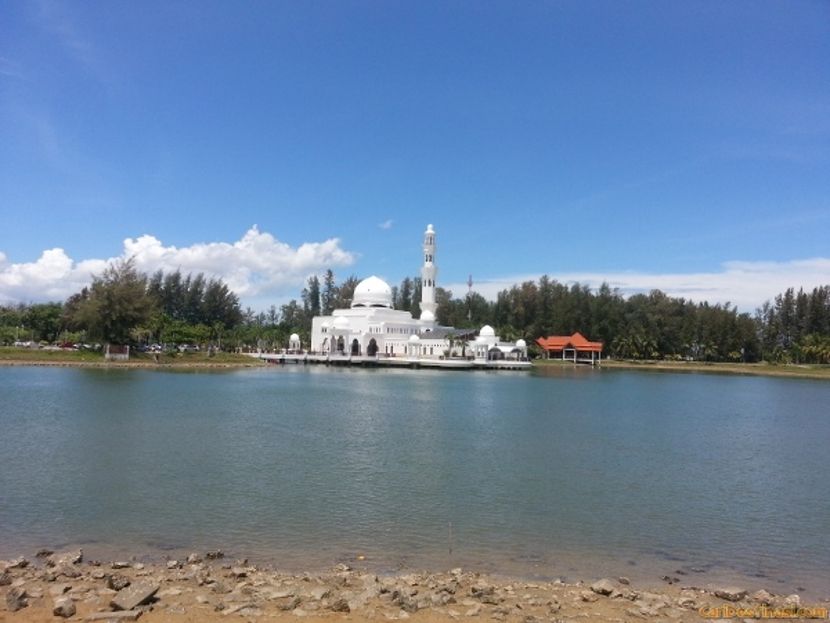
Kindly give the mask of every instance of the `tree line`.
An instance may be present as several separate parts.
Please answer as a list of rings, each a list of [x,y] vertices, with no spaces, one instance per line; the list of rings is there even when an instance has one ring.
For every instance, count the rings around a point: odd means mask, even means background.
[[[604,342],[606,354],[617,358],[752,362],[830,363],[830,286],[821,286],[809,291],[788,289],[749,315],[730,303],[713,304],[669,296],[658,290],[626,297],[605,283],[595,290],[583,284],[564,284],[544,276],[501,291],[493,302],[472,291],[459,298],[446,289],[436,288],[437,320],[441,325],[475,329],[490,323],[504,340],[525,339],[532,348],[537,337],[552,335],[569,335],[578,331],[590,339]],[[147,275],[137,270],[132,259],[113,263],[86,288],[62,302],[0,307],[0,343],[9,344],[18,340],[46,341],[93,341],[117,343],[207,343],[228,348],[247,347],[268,349],[285,347],[291,333],[299,333],[304,344],[309,344],[312,317],[350,306],[358,278],[352,274],[338,284],[332,271],[310,277],[298,298],[278,307],[274,304],[262,312],[241,308],[238,298],[221,279],[210,279],[201,274],[184,275],[179,271]],[[421,281],[408,276],[392,289],[393,306],[420,316]]]

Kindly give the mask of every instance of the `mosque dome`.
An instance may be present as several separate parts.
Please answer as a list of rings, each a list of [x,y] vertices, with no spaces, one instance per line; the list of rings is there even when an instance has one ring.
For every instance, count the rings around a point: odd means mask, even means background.
[[[373,307],[392,308],[392,291],[390,286],[381,279],[375,276],[370,276],[359,283],[355,288],[351,307]]]
[[[420,320],[429,322],[433,322],[435,321],[435,317],[434,313],[428,310],[423,310],[420,316]]]
[[[523,349],[526,348],[526,341],[523,339],[519,339],[516,343],[516,347]]]
[[[289,341],[295,342],[296,341],[300,341],[300,338],[298,334],[296,333],[292,333],[290,336]]]
[[[482,337],[495,337],[495,331],[490,325],[486,325],[481,328],[479,335]]]
[[[414,335],[411,335],[408,341],[411,342],[419,342],[420,340],[419,336],[416,334],[412,334]]]

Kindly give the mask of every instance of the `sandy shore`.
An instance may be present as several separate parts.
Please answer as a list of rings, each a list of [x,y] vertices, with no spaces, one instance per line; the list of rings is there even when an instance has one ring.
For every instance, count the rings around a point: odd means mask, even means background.
[[[688,622],[729,617],[740,609],[746,619],[753,613],[797,613],[797,608],[810,608],[800,614],[825,614],[830,602],[804,603],[798,595],[774,595],[763,590],[751,594],[739,587],[694,587],[678,583],[655,589],[638,587],[625,578],[609,578],[592,583],[532,582],[488,576],[456,569],[443,573],[415,573],[393,576],[380,576],[341,564],[324,574],[289,574],[249,565],[246,560],[228,561],[219,552],[193,553],[185,560],[169,560],[147,563],[132,561],[84,561],[81,549],[53,554],[44,551],[32,561],[22,558],[0,562],[0,583],[6,611],[0,611],[0,622],[75,620],[170,622],[275,620],[280,621],[379,621],[408,619],[433,623],[463,620],[479,620],[528,623],[571,621],[615,622],[648,620]]]

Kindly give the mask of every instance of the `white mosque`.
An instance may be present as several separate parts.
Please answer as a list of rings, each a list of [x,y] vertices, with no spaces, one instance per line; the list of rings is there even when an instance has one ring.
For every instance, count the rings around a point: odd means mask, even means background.
[[[377,276],[367,277],[356,286],[350,308],[334,310],[330,316],[316,316],[312,321],[310,357],[323,357],[330,362],[347,359],[356,363],[371,361],[393,365],[411,363],[441,367],[522,367],[527,365],[527,346],[523,339],[514,343],[502,342],[490,326],[483,326],[475,337],[475,331],[437,325],[436,319],[437,306],[435,296],[437,269],[435,262],[436,233],[431,223],[424,232],[423,253],[424,261],[421,271],[421,286],[420,318],[413,318],[411,312],[393,309],[392,288]],[[292,349],[299,347],[298,338],[292,335]]]

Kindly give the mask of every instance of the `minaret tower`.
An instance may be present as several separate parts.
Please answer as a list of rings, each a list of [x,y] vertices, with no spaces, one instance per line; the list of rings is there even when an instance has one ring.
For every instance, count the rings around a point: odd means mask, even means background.
[[[424,264],[421,270],[422,286],[422,293],[420,306],[421,312],[421,320],[427,320],[434,321],[437,306],[435,300],[435,281],[437,273],[437,268],[434,262],[434,256],[436,247],[435,242],[435,232],[432,224],[428,224],[424,237],[423,249],[424,253]]]

